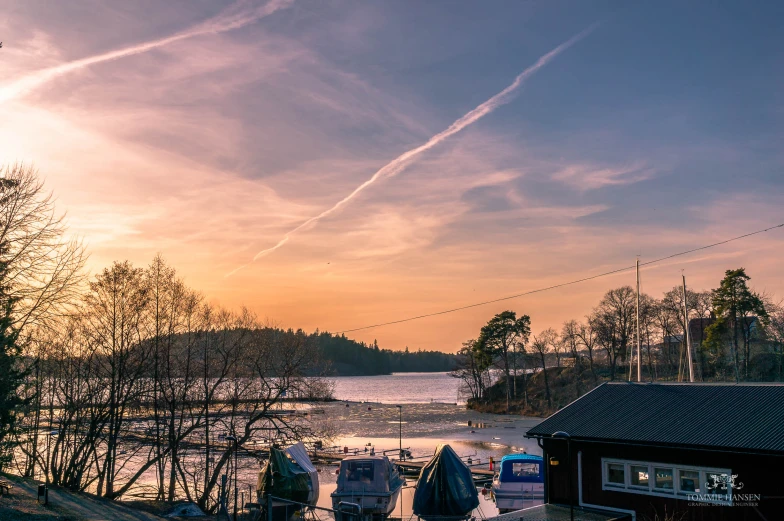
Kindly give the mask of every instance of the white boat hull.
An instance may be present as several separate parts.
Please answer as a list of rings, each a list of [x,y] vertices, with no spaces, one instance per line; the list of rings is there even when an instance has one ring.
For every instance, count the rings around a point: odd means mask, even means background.
[[[361,519],[383,519],[390,515],[395,509],[400,493],[400,488],[388,493],[369,493],[355,492],[333,493],[332,498],[333,510],[340,511],[340,503],[359,505]],[[353,515],[350,519],[356,519]]]
[[[502,483],[497,481],[493,483],[492,492],[496,505],[500,513],[510,512],[544,504],[544,487],[543,483]]]

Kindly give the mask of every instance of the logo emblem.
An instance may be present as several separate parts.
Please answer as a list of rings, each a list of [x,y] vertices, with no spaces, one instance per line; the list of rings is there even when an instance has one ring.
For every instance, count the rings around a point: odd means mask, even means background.
[[[713,490],[719,493],[727,493],[731,487],[734,490],[739,490],[743,488],[744,484],[737,480],[738,476],[737,474],[727,475],[729,474],[708,474],[708,481],[704,484],[708,490]]]

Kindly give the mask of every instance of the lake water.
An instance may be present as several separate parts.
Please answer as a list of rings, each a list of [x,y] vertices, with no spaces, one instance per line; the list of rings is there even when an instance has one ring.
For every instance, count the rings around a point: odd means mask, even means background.
[[[302,405],[309,412],[308,421],[330,427],[334,435],[325,442],[360,454],[372,450],[395,457],[400,444],[421,461],[426,460],[440,443],[449,443],[458,454],[484,467],[492,456],[497,463],[504,454],[523,451],[542,454],[535,442],[524,438],[524,433],[541,420],[534,418],[489,414],[468,410],[458,395],[460,380],[443,373],[396,373],[391,375],[359,377],[332,377],[334,395],[339,401]],[[261,461],[242,452],[238,460],[238,487],[243,499],[253,497]],[[334,491],[337,463],[318,464],[320,487],[318,506],[331,507],[330,493]],[[403,490],[394,516],[411,517],[415,478],[408,478],[408,488]],[[480,496],[480,507],[473,513],[478,519],[496,514],[495,504]],[[132,492],[141,492],[155,484],[155,468],[149,468]],[[138,459],[131,462],[128,471],[144,463],[146,456],[141,452]],[[251,441],[252,447],[264,440]]]
[[[447,373],[394,373],[390,375],[347,377],[337,377],[331,378],[335,386],[334,397],[340,400],[393,404],[431,403],[460,403],[465,402],[458,395],[460,380],[451,376]]]
[[[531,453],[540,453],[538,446],[523,438],[523,433],[539,421],[535,419],[484,414],[465,410],[465,400],[459,395],[460,380],[445,373],[394,373],[390,375],[332,378],[335,399],[354,403],[347,406],[338,403],[326,408],[326,415],[331,417],[338,427],[341,434],[334,443],[350,449],[372,447],[379,451],[396,448],[400,442],[416,456],[432,454],[438,444],[447,442],[462,456],[472,456],[475,462],[487,465],[491,456],[497,461],[505,454],[526,450]],[[336,465],[321,465],[319,506],[331,508],[330,493],[334,491]],[[415,478],[408,478],[408,487],[402,491],[394,516],[411,517]],[[478,519],[498,513],[492,501],[480,495],[480,507],[473,513]],[[488,430],[468,427],[468,420],[493,425]],[[401,413],[393,405],[405,405]],[[402,433],[402,441],[398,440],[398,429]]]

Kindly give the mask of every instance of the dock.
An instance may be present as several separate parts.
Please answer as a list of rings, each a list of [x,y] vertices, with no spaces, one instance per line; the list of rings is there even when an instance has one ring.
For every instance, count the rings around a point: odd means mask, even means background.
[[[313,455],[313,461],[332,462],[340,462],[346,457],[350,456],[368,454],[359,450],[355,449],[346,453],[342,452],[336,452],[316,451]],[[400,468],[404,474],[418,474],[427,462],[425,461],[403,460],[393,460],[390,461]],[[478,468],[478,464],[468,464],[475,481],[485,482],[492,479],[496,472],[485,468]],[[376,453],[381,453],[381,450]]]
[[[420,471],[427,462],[411,461],[395,461],[392,462],[405,471],[413,470]],[[475,479],[479,478],[490,479],[495,475],[495,472],[485,468],[478,468],[471,465],[467,465]]]

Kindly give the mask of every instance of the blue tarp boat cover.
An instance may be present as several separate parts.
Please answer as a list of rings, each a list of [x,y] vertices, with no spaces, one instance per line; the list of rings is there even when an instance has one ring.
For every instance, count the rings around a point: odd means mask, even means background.
[[[448,444],[440,444],[436,450],[435,454],[422,469],[417,484],[413,502],[413,513],[423,517],[458,516],[464,516],[468,514],[479,505],[478,493],[470,470]]]
[[[501,461],[500,468],[499,481],[503,483],[523,482],[530,483],[530,482],[539,483],[544,481],[543,470],[543,457],[524,453],[505,455]]]

